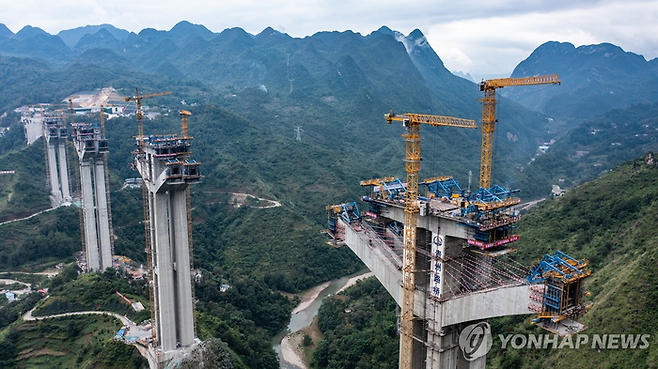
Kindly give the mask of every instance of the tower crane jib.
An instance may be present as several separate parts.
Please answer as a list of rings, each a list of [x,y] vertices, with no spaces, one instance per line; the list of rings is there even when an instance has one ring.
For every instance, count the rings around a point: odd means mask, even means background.
[[[518,78],[506,78],[494,79],[483,81],[479,84],[480,91],[484,91],[484,98],[481,100],[483,108],[482,113],[482,142],[481,155],[480,178],[480,188],[490,189],[491,185],[491,176],[493,133],[495,128],[496,116],[496,98],[495,93],[496,89],[508,86],[521,86],[551,84],[560,84],[561,82],[557,74]]]

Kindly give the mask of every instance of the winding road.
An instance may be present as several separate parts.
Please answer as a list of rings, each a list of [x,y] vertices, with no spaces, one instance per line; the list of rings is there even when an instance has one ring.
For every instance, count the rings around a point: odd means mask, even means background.
[[[9,221],[0,222],[0,226],[3,225],[15,222],[26,220],[46,212],[52,211],[58,208],[59,207],[53,207],[38,212],[23,218],[9,220]]]
[[[113,317],[121,321],[122,324],[126,327],[131,337],[136,337],[139,339],[148,340],[151,336],[151,329],[146,330],[136,324],[125,316],[114,312],[106,311],[88,311],[72,312],[36,317],[32,315],[33,312],[36,308],[36,306],[23,315],[23,321],[37,321],[47,319],[72,316],[81,315],[105,315]],[[136,347],[142,356],[148,359],[148,351],[144,346],[124,342]],[[47,299],[50,296],[46,296]]]

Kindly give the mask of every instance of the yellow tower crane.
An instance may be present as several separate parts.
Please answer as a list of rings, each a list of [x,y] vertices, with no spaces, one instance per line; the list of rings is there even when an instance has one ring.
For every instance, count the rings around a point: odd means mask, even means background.
[[[140,154],[142,154],[143,146],[143,117],[141,99],[159,96],[172,94],[172,92],[152,93],[154,94],[140,95],[137,87],[135,96],[124,97],[126,102],[135,101],[137,108],[137,113],[136,113],[138,121],[138,134]]]
[[[189,232],[188,233],[189,258],[191,265],[193,262],[193,247],[192,228],[191,213],[192,209],[191,202],[191,191],[190,186],[187,186],[185,190],[186,199],[187,215],[187,224]],[[192,115],[191,111],[184,110],[180,110],[179,114],[181,117],[181,122],[182,138],[184,139],[191,138],[193,137],[188,137],[188,116]],[[193,317],[194,331],[196,335],[196,331],[197,333],[196,313]],[[192,290],[192,300],[195,301],[195,292],[193,287]],[[192,152],[188,152],[188,155],[184,158],[189,159],[189,155]]]
[[[192,115],[192,113],[186,110],[180,110],[179,114],[180,114],[182,122],[181,121],[182,127],[182,133],[184,139],[188,136],[188,119],[187,117]]]
[[[151,251],[151,229],[149,201],[146,186],[145,180],[142,176],[142,189],[143,201],[144,221],[145,239],[147,258],[149,294],[151,315],[152,321],[155,322],[153,274],[153,267]],[[145,164],[144,145],[143,118],[141,99],[172,94],[172,92],[166,92],[140,95],[137,87],[135,96],[124,97],[126,102],[135,101],[137,106],[138,134],[138,157],[142,168]],[[156,327],[152,326],[152,340],[155,345],[157,342]]]
[[[481,99],[483,108],[482,113],[482,142],[481,155],[480,178],[480,188],[490,189],[491,185],[492,147],[496,118],[496,89],[508,86],[520,86],[550,84],[561,84],[557,74],[552,75],[518,78],[506,78],[486,80],[480,83],[480,91],[484,91],[484,98]]]
[[[421,147],[420,124],[427,124],[433,126],[449,126],[467,128],[477,128],[476,122],[472,120],[450,117],[407,113],[399,115],[390,112],[384,116],[389,124],[394,120],[402,122],[408,133],[402,135],[406,140],[406,149],[405,164],[407,179],[407,187],[405,203],[404,240],[403,273],[403,300],[401,318],[400,369],[408,369],[412,368],[412,356],[414,335],[413,331],[415,278],[416,266],[416,234],[417,218],[419,210],[418,203],[418,178],[420,169]]]

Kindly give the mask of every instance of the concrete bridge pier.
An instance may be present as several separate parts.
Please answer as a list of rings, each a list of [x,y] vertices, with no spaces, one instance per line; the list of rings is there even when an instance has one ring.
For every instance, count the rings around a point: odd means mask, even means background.
[[[427,215],[418,218],[414,304],[414,339],[411,368],[416,369],[434,368],[485,369],[487,345],[484,333],[489,333],[486,319],[507,315],[532,314],[528,307],[530,302],[529,286],[517,280],[510,280],[502,284],[492,283],[493,257],[473,253],[465,247],[469,229],[449,218]],[[382,234],[389,235],[386,231],[376,231],[366,223],[348,223],[340,217],[337,221],[340,229],[344,229],[344,242],[368,267],[400,306],[403,298],[401,242],[381,239]],[[380,216],[400,222],[404,218],[403,209],[389,207],[382,210]]]

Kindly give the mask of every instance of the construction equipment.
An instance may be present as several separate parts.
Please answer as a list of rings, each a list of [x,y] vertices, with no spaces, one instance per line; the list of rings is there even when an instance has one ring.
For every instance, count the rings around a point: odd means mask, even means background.
[[[76,195],[78,199],[78,208],[80,229],[81,243],[83,250],[85,253],[83,260],[87,260],[86,256],[85,241],[85,237],[84,216],[82,206],[81,186],[80,179],[79,159],[77,155],[73,155],[74,157],[74,161],[76,184]],[[71,96],[68,100],[69,106],[69,112],[71,121],[70,126],[73,127],[75,123],[74,118],[75,112],[73,106],[73,101]]]
[[[188,238],[189,252],[190,268],[193,264],[193,239],[191,229],[192,231],[191,208],[192,210],[191,201],[191,190],[189,186],[185,189],[187,215]],[[183,139],[191,138],[193,137],[188,137],[188,116],[192,115],[191,111],[184,110],[180,110],[179,114],[181,117],[181,126]],[[196,313],[193,317],[194,331],[196,336],[197,329]],[[191,151],[188,150],[188,154],[184,156],[184,160],[189,161]],[[195,295],[195,288],[191,288],[193,301],[196,300]]]
[[[144,177],[142,177],[142,190],[143,200],[144,222],[145,238],[147,258],[148,272],[149,297],[152,322],[155,324],[155,311],[153,277],[153,265],[151,251],[151,231],[150,212],[148,194]],[[143,121],[143,117],[141,99],[172,94],[172,92],[155,93],[144,95],[139,94],[138,88],[136,88],[136,96],[125,97],[125,102],[135,101],[137,106],[138,134],[138,156],[140,165],[145,166],[144,142]],[[155,346],[157,343],[156,326],[152,327],[152,341]]]
[[[584,301],[584,297],[588,296],[590,292],[583,290],[583,279],[590,276],[589,262],[584,259],[578,260],[558,250],[552,255],[545,255],[542,260],[531,272],[527,279],[532,291],[530,298],[540,303],[529,305],[530,309],[539,313],[531,322],[561,336],[572,334],[570,330],[574,329],[574,325],[581,324],[572,320],[588,311],[593,303]],[[578,327],[581,331],[585,327]],[[563,321],[568,323],[558,324]]]
[[[401,336],[400,369],[410,369],[412,365],[412,355],[414,336],[413,332],[414,316],[414,304],[416,249],[416,227],[419,210],[418,203],[418,178],[420,169],[421,147],[420,124],[427,124],[433,126],[447,126],[477,129],[476,121],[472,120],[452,117],[408,113],[397,115],[392,112],[384,115],[389,125],[394,120],[402,122],[407,131],[403,136],[406,140],[406,147],[405,166],[407,178],[407,184],[405,204],[404,239],[403,276],[403,303],[401,317]]]
[[[428,193],[428,197],[434,197],[439,198],[444,197],[448,199],[459,198],[463,196],[463,191],[457,182],[453,177],[449,176],[440,176],[423,180],[422,182],[426,187]]]
[[[110,191],[109,186],[109,175],[107,154],[103,155],[104,169],[104,176],[106,191],[107,197],[106,195],[107,208],[109,224],[110,234],[110,238],[112,254],[114,254],[114,238],[115,240],[113,229],[111,211]],[[105,111],[102,103],[100,106],[100,114],[101,136],[102,140],[98,144],[104,143],[105,145],[104,151],[107,152],[107,138],[105,128]]]
[[[125,102],[135,101],[137,108],[137,113],[136,113],[138,121],[138,131],[140,143],[139,142],[140,150],[144,149],[143,148],[143,116],[141,100],[145,98],[167,95],[172,94],[172,92],[152,93],[153,94],[141,95],[139,93],[138,88],[136,88],[136,96],[125,97]]]
[[[386,198],[390,200],[394,200],[398,194],[402,192],[406,192],[406,188],[404,184],[398,179],[394,177],[385,177],[381,178],[377,178],[359,181],[361,186],[373,186],[373,197],[379,197]]]
[[[491,185],[492,148],[496,117],[496,89],[508,86],[521,86],[551,84],[560,84],[561,82],[557,74],[552,75],[518,78],[507,78],[493,79],[480,82],[480,91],[484,91],[484,98],[481,99],[483,108],[482,113],[482,142],[481,155],[480,178],[480,187],[488,189]]]
[[[182,119],[182,133],[184,139],[188,136],[188,119],[187,117],[192,115],[192,113],[186,110],[180,110],[179,114],[181,115]]]

